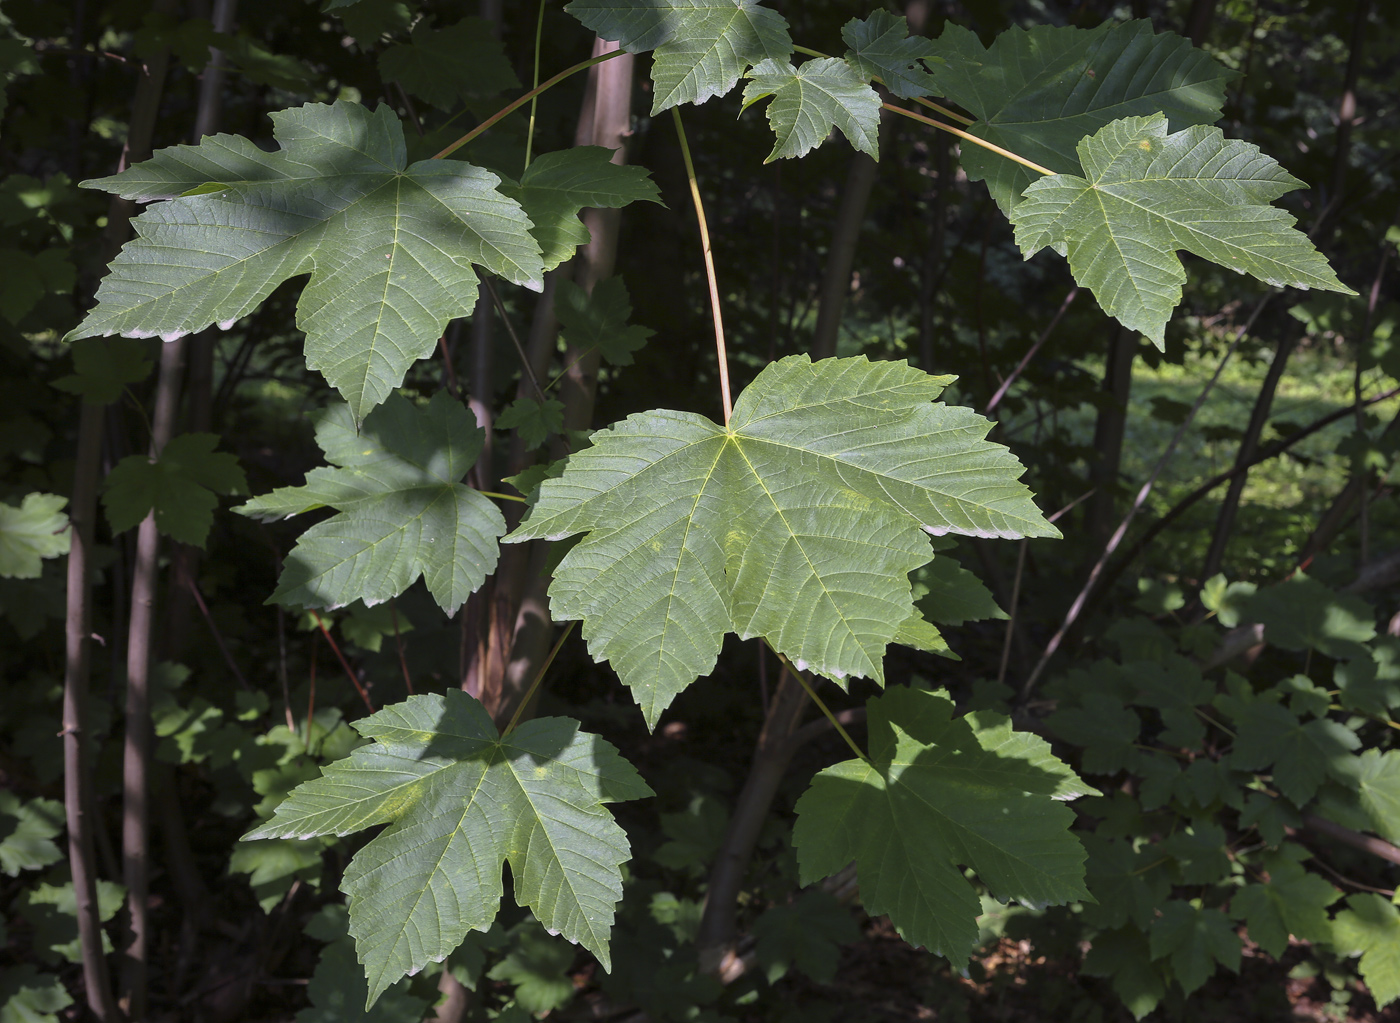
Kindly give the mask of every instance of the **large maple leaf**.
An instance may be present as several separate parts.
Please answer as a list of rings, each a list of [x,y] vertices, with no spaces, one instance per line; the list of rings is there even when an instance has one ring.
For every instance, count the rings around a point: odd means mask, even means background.
[[[419,695],[356,722],[353,727],[372,742],[326,768],[321,777],[298,786],[265,824],[243,837],[253,839],[347,835],[381,823],[391,825],[355,854],[341,884],[349,899],[350,929],[369,982],[369,1003],[400,977],[448,956],[471,930],[485,931],[496,917],[503,889],[502,866],[509,861],[517,904],[529,907],[544,926],[589,949],[609,968],[608,943],[615,907],[622,895],[621,864],[629,859],[628,839],[603,804],[653,795],[649,788],[612,745],[563,718],[535,718],[502,738],[481,704],[458,689],[441,694]]]
[[[529,518],[502,542],[588,533],[562,560],[549,589],[554,619],[580,619],[593,657],[610,660],[652,724],[680,691],[714,666],[725,632],[764,637],[782,654],[833,679],[856,674],[883,680],[882,657],[905,623],[917,617],[907,574],[933,557],[926,532],[992,537],[1057,536],[1018,479],[1023,467],[1004,447],[983,440],[991,423],[967,409],[933,403],[951,377],[934,378],[905,364],[792,356],[767,366],[736,402],[728,428],[693,413],[661,410],[638,414],[593,436],[593,446],[571,457],[561,477],[544,481]]]
[[[478,291],[474,263],[513,282],[539,288],[544,264],[521,205],[498,190],[499,178],[486,170],[453,160],[408,162],[401,124],[393,112],[341,101],[333,105],[311,104],[271,114],[281,151],[268,154],[239,136],[214,135],[193,146],[172,147],[116,176],[88,181],[84,185],[155,205],[133,221],[138,236],[114,260],[97,293],[98,303],[68,339],[99,335],[175,338],[217,323],[228,326],[257,307],[282,280],[310,273],[297,308],[297,326],[305,332],[307,365],[324,373],[360,420],[400,383],[410,363],[431,353],[450,319],[471,314]]]

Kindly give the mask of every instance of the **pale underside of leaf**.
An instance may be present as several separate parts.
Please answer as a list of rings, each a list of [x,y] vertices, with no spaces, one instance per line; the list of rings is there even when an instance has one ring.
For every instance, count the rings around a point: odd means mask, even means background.
[[[834,128],[839,128],[852,146],[878,160],[880,101],[867,79],[843,60],[826,58],[807,62],[797,67],[768,59],[754,67],[743,95],[746,107],[768,96],[773,97],[766,113],[776,137],[775,147],[765,161],[803,156],[824,142]]]

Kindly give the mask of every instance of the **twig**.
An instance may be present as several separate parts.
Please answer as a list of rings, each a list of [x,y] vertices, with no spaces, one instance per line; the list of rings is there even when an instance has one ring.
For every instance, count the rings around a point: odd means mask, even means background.
[[[679,107],[671,107],[673,118],[679,141],[692,198],[698,220],[709,292],[714,330],[724,417],[724,422],[727,427],[733,413],[726,347],[719,294],[710,238],[704,208],[688,143],[679,112]]]
[[[414,690],[410,673],[406,662],[405,653],[400,630],[396,608],[396,600],[391,599],[389,603],[394,631],[394,635],[397,652],[408,695],[414,695]]]
[[[184,580],[212,633],[218,648],[230,671],[242,689],[248,690],[252,689],[233,658],[220,631],[211,614],[194,578],[185,574]]]
[[[486,277],[482,277],[482,283],[490,294],[520,358],[523,370],[529,380],[541,403],[547,400],[546,392],[541,386],[522,343],[491,280]]]
[[[308,609],[314,620],[341,664],[346,674],[361,697],[368,710],[373,713],[375,709],[367,692],[351,668],[339,647],[329,632],[327,627],[315,609]]]
[[[1013,371],[1001,384],[984,409],[984,414],[989,415],[994,411],[1011,386],[1019,377],[1034,356],[1045,343],[1076,297],[1079,291],[1078,285],[1070,289],[1055,315],[1036,341],[1021,359]]]

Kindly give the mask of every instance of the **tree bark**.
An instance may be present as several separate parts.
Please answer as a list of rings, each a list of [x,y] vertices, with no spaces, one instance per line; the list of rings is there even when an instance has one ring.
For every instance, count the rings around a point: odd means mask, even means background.
[[[1099,545],[1106,541],[1116,522],[1115,490],[1120,474],[1124,438],[1132,384],[1132,369],[1139,341],[1137,333],[1115,324],[1110,337],[1101,389],[1103,401],[1097,415],[1093,445],[1098,459],[1090,468],[1089,483],[1096,490],[1089,502],[1086,514],[1086,532],[1094,544]]]

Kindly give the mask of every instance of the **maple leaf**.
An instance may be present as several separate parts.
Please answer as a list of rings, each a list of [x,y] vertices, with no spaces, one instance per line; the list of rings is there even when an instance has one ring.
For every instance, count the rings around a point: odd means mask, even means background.
[[[1202,907],[1179,899],[1166,901],[1150,929],[1150,953],[1153,960],[1168,958],[1184,993],[1189,995],[1205,983],[1214,972],[1217,963],[1237,973],[1241,957],[1241,942],[1228,918],[1220,909]]]
[[[1044,26],[1007,29],[985,48],[973,31],[950,23],[933,45],[941,60],[927,64],[938,91],[973,114],[978,119],[967,131],[1061,174],[1083,174],[1077,149],[1080,140],[1119,118],[1163,114],[1175,130],[1220,119],[1225,83],[1238,76],[1186,39],[1172,33],[1155,34],[1148,20],[1113,24],[1108,21],[1093,29]],[[969,145],[962,148],[961,163],[971,180],[984,180],[1003,213],[1009,215],[1024,190],[1039,174],[979,146]]]
[[[1353,294],[1337,277],[1307,237],[1292,227],[1294,217],[1266,203],[1304,184],[1251,144],[1225,138],[1219,129],[1195,126],[1169,135],[1167,119],[1159,114],[1116,121],[1080,142],[1077,150],[1086,175],[1058,174],[1033,182],[1011,214],[1016,240],[1026,259],[1047,246],[1067,257],[1076,281],[1092,290],[1104,310],[1130,329],[1141,331],[1162,349],[1165,324],[1179,301],[1186,276],[1175,251],[1183,249],[1275,286],[1289,285]]]
[[[932,557],[926,531],[992,537],[1057,536],[1018,481],[1022,467],[1006,449],[983,440],[991,424],[969,410],[932,402],[951,378],[935,378],[901,363],[871,363],[862,357],[811,362],[805,355],[788,357],[766,367],[737,401],[728,429],[694,413],[661,410],[637,414],[592,437],[593,446],[570,457],[561,477],[545,480],[528,518],[502,542],[589,533],[562,559],[549,590],[554,620],[580,619],[593,658],[610,662],[633,691],[650,725],[689,682],[711,670],[726,632],[765,637],[783,655],[830,678],[860,675],[882,680],[884,649],[915,612],[907,573]]]
[[[1094,792],[1051,754],[1047,742],[1012,730],[1007,719],[991,714],[953,719],[954,703],[945,694],[898,688],[868,702],[869,760],[849,760],[820,772],[797,804],[793,840],[804,886],[856,863],[863,905],[871,915],[886,914],[905,940],[946,956],[959,969],[977,944],[981,900],[961,870],[969,865],[998,900],[1017,899],[1034,907],[1092,898],[1083,883],[1085,851],[1069,830],[1075,816],[1063,801]]]
[[[867,79],[878,77],[893,95],[906,99],[930,95],[936,91],[937,83],[920,62],[927,60],[942,61],[940,47],[931,40],[919,36],[909,37],[906,19],[878,9],[863,21],[853,18],[842,28],[842,37],[850,49],[845,59]]]
[[[0,501],[0,578],[38,579],[42,573],[42,561],[68,553],[71,540],[68,516],[61,511],[69,499],[58,495],[34,492],[26,495],[18,507]]]
[[[433,29],[425,19],[415,26],[408,43],[398,43],[388,47],[379,57],[380,74],[385,80],[398,82],[404,89],[441,109],[449,110],[458,102],[475,95],[494,95],[519,87],[520,83],[495,34],[493,23],[483,18],[467,17],[449,26]]]
[[[306,332],[307,367],[323,372],[361,420],[401,382],[410,363],[431,353],[451,317],[470,315],[479,289],[475,263],[507,280],[539,289],[544,268],[524,210],[497,189],[500,178],[486,170],[452,160],[420,161],[408,167],[401,123],[387,106],[372,112],[357,104],[339,100],[335,105],[311,104],[271,114],[281,151],[266,153],[241,136],[208,136],[196,146],[174,146],[118,175],[82,183],[143,203],[161,199],[132,221],[138,237],[123,248],[97,290],[97,304],[67,340],[96,335],[174,339],[214,324],[229,325],[253,310],[286,278],[311,274],[297,307],[297,326]]]
[[[681,103],[698,104],[729,92],[748,68],[767,59],[786,61],[793,51],[786,21],[775,11],[759,6],[756,0],[648,0],[643,4],[612,0],[574,0],[564,9],[602,38],[617,41],[623,49],[636,53],[656,49],[652,67],[654,90],[652,116]]]
[[[529,398],[518,398],[505,408],[496,419],[494,426],[499,429],[517,429],[526,450],[532,450],[542,445],[550,434],[560,434],[564,427],[564,405],[556,399],[546,399],[543,403]]]
[[[556,284],[555,309],[566,343],[580,351],[598,350],[603,359],[613,365],[632,365],[634,352],[640,349],[655,332],[649,328],[629,323],[633,311],[628,290],[622,277],[614,276],[597,282],[590,293],[571,281],[563,279]]]
[[[221,438],[212,433],[188,433],[172,438],[155,460],[143,455],[131,455],[116,464],[106,478],[102,499],[112,531],[120,533],[137,525],[153,510],[158,531],[182,543],[203,548],[213,521],[213,512],[218,503],[217,495],[247,493],[246,479],[235,455],[214,450]]]
[[[496,540],[506,529],[502,515],[490,500],[460,482],[482,451],[484,433],[462,405],[440,391],[424,409],[395,394],[371,414],[358,431],[348,406],[336,406],[320,417],[315,440],[335,468],[314,469],[303,486],[280,488],[235,510],[266,522],[329,506],[341,512],[305,531],[287,557],[280,581],[269,602],[331,610],[361,599],[369,607],[395,597],[424,575],[428,589],[445,612],[452,615],[495,567],[499,554]]]
[[[1268,875],[1267,883],[1248,884],[1231,898],[1230,914],[1245,921],[1251,939],[1272,956],[1280,957],[1287,948],[1289,935],[1311,942],[1328,942],[1333,934],[1326,908],[1342,897],[1342,893],[1325,879],[1304,869],[1301,862],[1311,854],[1295,843],[1285,843],[1278,852],[1264,856],[1261,865]]]
[[[503,176],[499,191],[521,203],[533,226],[531,231],[542,249],[544,270],[552,269],[573,256],[576,248],[590,241],[590,233],[577,216],[583,208],[620,208],[634,201],[648,201],[661,204],[658,188],[644,168],[613,163],[614,150],[599,146],[579,146],[538,156],[528,167],[518,183]]]
[[[867,78],[843,60],[835,58],[823,58],[806,62],[798,67],[774,60],[766,60],[753,67],[743,94],[744,108],[770,96],[774,99],[765,112],[778,141],[764,163],[777,159],[801,157],[820,145],[836,126],[855,148],[878,160],[880,101]]]
[[[380,823],[390,825],[354,855],[341,886],[349,898],[351,932],[369,981],[369,1004],[401,976],[449,955],[471,930],[485,931],[495,919],[503,889],[502,865],[509,861],[517,904],[529,907],[544,926],[589,949],[609,969],[608,940],[616,904],[623,892],[620,865],[629,858],[627,837],[603,805],[653,794],[612,745],[563,718],[534,718],[502,738],[479,701],[452,688],[443,694],[419,695],[356,722],[354,728],[372,742],[327,767],[320,778],[298,785],[269,821],[243,837],[250,839],[346,835]]]
[[[1347,908],[1334,918],[1334,946],[1353,955],[1360,955],[1360,971],[1378,1007],[1382,1007],[1400,997],[1400,911],[1393,903],[1374,893],[1361,892],[1347,898]]]
[[[1348,755],[1359,747],[1360,741],[1355,732],[1338,722],[1324,718],[1303,722],[1291,711],[1277,703],[1259,700],[1245,706],[1236,717],[1237,737],[1231,756],[1233,768],[1249,770],[1264,770],[1272,767],[1275,786],[1296,806],[1301,807],[1311,799],[1321,784],[1331,775],[1345,779],[1346,764],[1354,759]]]
[[[127,385],[145,379],[153,366],[143,343],[124,340],[114,341],[103,338],[86,338],[71,345],[75,373],[56,379],[52,384],[56,389],[81,396],[86,403],[99,405],[108,404],[121,396]]]

